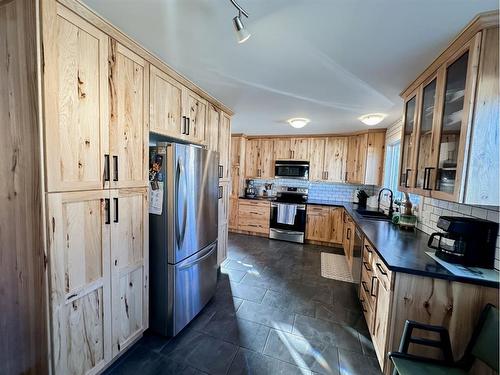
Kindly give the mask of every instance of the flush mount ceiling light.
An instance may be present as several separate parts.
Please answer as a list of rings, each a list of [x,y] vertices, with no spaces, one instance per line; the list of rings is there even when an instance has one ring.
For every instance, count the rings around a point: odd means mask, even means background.
[[[251,35],[245,27],[241,19],[242,15],[246,17],[247,18],[249,17],[248,13],[234,0],[230,0],[233,5],[235,6],[238,11],[238,16],[234,17],[233,20],[233,24],[235,29],[239,44],[243,43],[250,38]]]
[[[303,118],[292,118],[286,121],[293,127],[296,128],[302,128],[307,125],[310,121],[309,119]]]
[[[386,116],[385,114],[379,113],[376,113],[372,114],[367,114],[360,117],[359,118],[360,121],[367,125],[372,126],[376,125],[382,121]]]

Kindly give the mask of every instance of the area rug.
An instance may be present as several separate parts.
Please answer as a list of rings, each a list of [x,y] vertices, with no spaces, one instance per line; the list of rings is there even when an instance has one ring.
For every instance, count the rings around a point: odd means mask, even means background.
[[[332,254],[328,253],[321,252],[321,276],[326,278],[338,280],[348,282],[354,283],[354,281],[349,270],[345,255]]]

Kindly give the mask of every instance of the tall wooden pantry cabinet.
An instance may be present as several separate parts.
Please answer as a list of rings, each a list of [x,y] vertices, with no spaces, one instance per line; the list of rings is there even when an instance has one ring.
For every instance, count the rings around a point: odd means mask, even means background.
[[[149,134],[154,132],[176,142],[191,143],[218,151],[220,155],[219,264],[226,258],[229,194],[231,185],[230,150],[231,110],[183,77],[77,0],[0,0],[0,54],[11,59],[0,59],[0,72],[8,78],[0,91],[1,108],[10,108],[5,118],[2,110],[1,117],[8,127],[9,135],[0,139],[2,159],[9,163],[0,163],[3,191],[9,192],[0,221],[1,240],[18,252],[5,258],[6,263],[21,272],[2,274],[2,285],[12,285],[12,298],[6,301],[16,301],[19,310],[8,311],[9,319],[20,316],[19,327],[10,328],[2,339],[0,373],[45,374],[79,375],[100,373],[141,337],[148,324],[149,287],[148,206]],[[12,233],[5,241],[3,233]]]

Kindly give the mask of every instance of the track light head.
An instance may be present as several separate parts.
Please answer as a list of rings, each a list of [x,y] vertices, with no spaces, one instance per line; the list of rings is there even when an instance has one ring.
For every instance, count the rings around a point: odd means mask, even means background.
[[[240,15],[237,16],[233,18],[233,23],[237,36],[238,40],[238,43],[244,43],[251,35],[245,27],[242,22]]]

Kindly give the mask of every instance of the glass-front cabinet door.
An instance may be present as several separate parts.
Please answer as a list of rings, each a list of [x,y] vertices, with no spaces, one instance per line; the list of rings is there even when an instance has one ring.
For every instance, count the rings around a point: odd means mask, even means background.
[[[443,108],[439,132],[439,136],[436,180],[434,184],[435,196],[441,198],[450,198],[455,201],[458,197],[457,194],[460,187],[461,176],[463,164],[464,146],[469,116],[467,112],[469,109],[467,103],[470,97],[472,90],[467,87],[468,74],[470,67],[470,50],[468,50],[455,60],[446,66],[445,83],[443,99]]]
[[[412,163],[414,151],[415,139],[415,131],[417,101],[418,101],[417,95],[415,92],[405,103],[405,108],[402,138],[402,149],[401,153],[399,190],[404,191],[412,186]]]
[[[430,82],[424,85],[421,92],[422,103],[419,109],[420,113],[418,120],[418,139],[416,153],[417,157],[416,168],[415,188],[419,190],[421,194],[429,196],[432,186],[431,181],[435,167],[433,141],[435,138],[433,135],[435,131],[435,120],[437,108],[437,84],[438,78],[436,75]],[[429,192],[427,195],[425,191]]]

